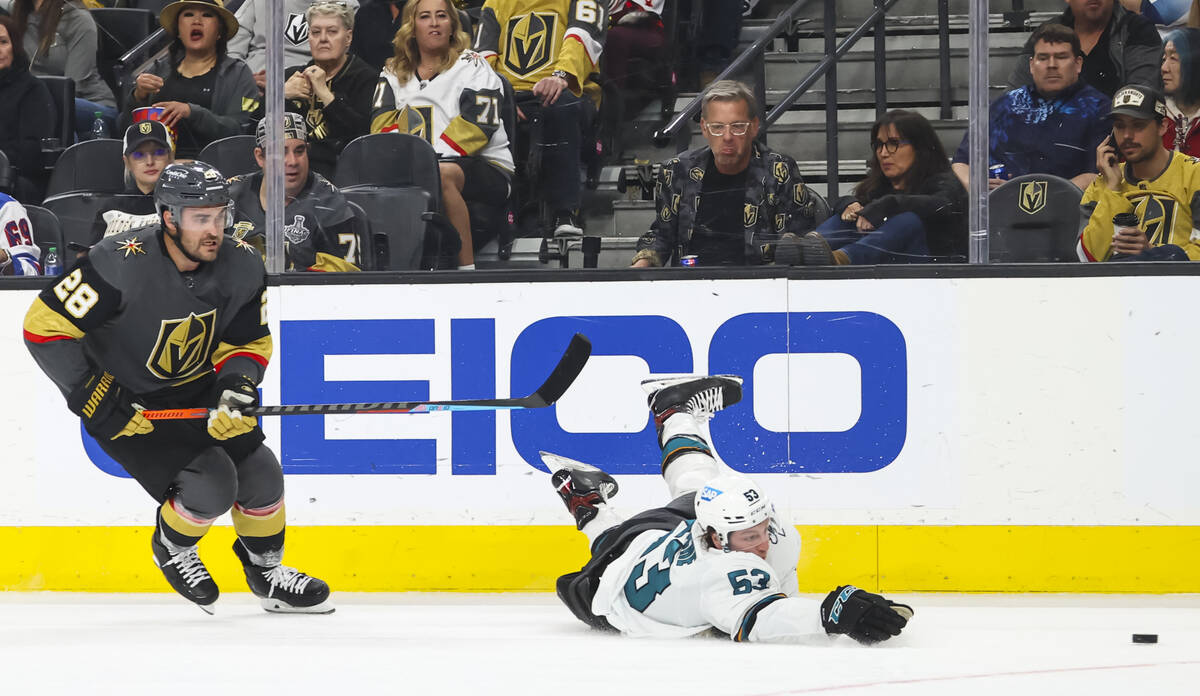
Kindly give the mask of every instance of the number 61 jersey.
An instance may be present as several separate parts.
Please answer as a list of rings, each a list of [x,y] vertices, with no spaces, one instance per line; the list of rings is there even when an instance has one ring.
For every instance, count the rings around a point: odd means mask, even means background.
[[[796,567],[801,543],[795,528],[773,519],[769,527],[771,543],[766,560],[748,552],[727,552],[709,547],[693,519],[682,522],[669,532],[647,531],[635,538],[626,551],[605,569],[592,603],[592,610],[626,635],[644,637],[687,637],[714,628],[739,641],[804,642],[825,643],[829,640],[820,624],[818,602],[797,597]]]

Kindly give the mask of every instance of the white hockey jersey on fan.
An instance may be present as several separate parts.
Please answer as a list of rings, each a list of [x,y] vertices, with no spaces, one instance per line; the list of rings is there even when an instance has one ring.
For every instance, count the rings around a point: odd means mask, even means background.
[[[388,69],[383,70],[373,98],[371,132],[399,132],[412,134],[429,142],[441,157],[478,156],[508,173],[515,171],[508,139],[501,117],[503,98],[500,78],[479,54],[466,50],[451,68],[429,80],[421,80],[415,74],[404,84]]]
[[[4,230],[3,238],[0,244],[7,253],[7,259],[0,264],[0,273],[16,275],[41,275],[40,248],[34,243],[32,227],[27,212],[21,203],[6,194],[0,193],[0,226]]]
[[[769,527],[771,544],[765,560],[750,552],[713,550],[702,538],[693,519],[682,522],[668,533],[648,531],[636,536],[626,552],[612,562],[604,572],[592,602],[592,613],[606,618],[613,627],[634,637],[687,637],[715,627],[737,641],[803,642],[827,643],[829,639],[821,625],[818,602],[799,597],[796,571],[801,542],[795,528],[774,518]]]

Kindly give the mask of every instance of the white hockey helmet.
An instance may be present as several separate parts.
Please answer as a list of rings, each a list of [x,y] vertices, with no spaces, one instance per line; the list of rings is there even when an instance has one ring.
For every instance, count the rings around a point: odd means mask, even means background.
[[[698,532],[705,537],[709,528],[714,531],[722,547],[726,552],[731,551],[729,540],[730,533],[751,528],[776,515],[772,502],[751,479],[739,474],[722,474],[706,483],[696,494],[695,505]]]

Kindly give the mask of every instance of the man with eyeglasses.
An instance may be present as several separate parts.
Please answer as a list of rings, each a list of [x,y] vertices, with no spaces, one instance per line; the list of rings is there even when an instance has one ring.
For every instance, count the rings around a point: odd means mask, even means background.
[[[815,227],[815,198],[802,181],[795,160],[755,142],[759,127],[757,104],[749,88],[740,82],[725,80],[713,83],[703,96],[701,126],[707,145],[679,155],[662,166],[656,182],[656,216],[650,230],[639,239],[632,267],[649,267],[685,264],[703,266],[732,266],[797,263],[805,253],[828,262],[829,250],[817,239],[807,236]]]
[[[1083,190],[1096,176],[1094,150],[1108,133],[1109,98],[1079,78],[1083,62],[1079,38],[1071,28],[1052,22],[1041,26],[1033,34],[1034,53],[1029,59],[1031,83],[1006,93],[991,103],[989,114],[989,166],[1003,165],[1005,176],[989,178],[989,188],[993,189],[1003,184],[1005,180],[1033,173],[1054,175],[1071,181]],[[965,188],[969,188],[969,134],[965,134],[953,160],[952,168]]]

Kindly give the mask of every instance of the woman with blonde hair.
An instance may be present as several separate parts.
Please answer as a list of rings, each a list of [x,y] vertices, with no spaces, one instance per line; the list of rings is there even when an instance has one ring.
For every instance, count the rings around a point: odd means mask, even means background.
[[[393,42],[394,53],[381,73],[372,106],[371,132],[400,132],[418,136],[430,143],[439,156],[444,209],[463,242],[457,261],[460,269],[474,269],[474,248],[483,244],[473,244],[467,200],[501,206],[506,201],[514,165],[509,148],[509,138],[500,119],[503,96],[500,78],[480,56],[469,49],[470,37],[463,31],[457,10],[448,0],[411,0],[404,8],[402,25]]]

